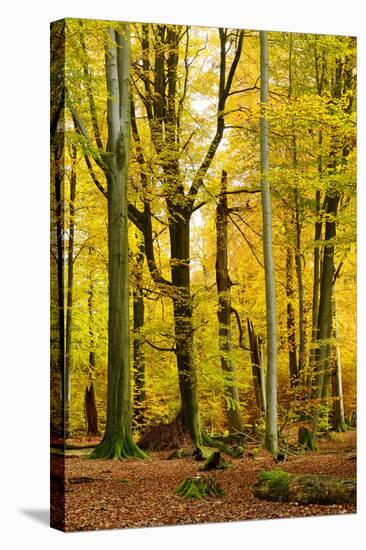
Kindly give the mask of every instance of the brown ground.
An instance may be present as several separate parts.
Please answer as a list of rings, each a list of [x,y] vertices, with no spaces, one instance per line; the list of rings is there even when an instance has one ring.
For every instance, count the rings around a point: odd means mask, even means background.
[[[65,497],[66,519],[65,530],[70,531],[202,523],[257,519],[355,513],[356,505],[315,505],[301,506],[295,503],[281,503],[258,500],[251,494],[251,485],[255,482],[257,474],[260,470],[274,468],[273,460],[264,450],[254,458],[249,458],[246,453],[242,459],[234,459],[232,468],[211,473],[226,491],[226,496],[218,498],[184,499],[173,494],[176,488],[184,478],[196,475],[201,463],[193,461],[191,457],[175,460],[166,460],[169,452],[152,452],[150,461],[137,461],[87,460],[84,456],[70,455],[65,462],[66,492]],[[321,442],[319,451],[296,456],[289,456],[283,466],[286,471],[293,473],[307,473],[335,475],[341,477],[354,477],[356,473],[355,446],[355,431],[340,434],[334,439]]]

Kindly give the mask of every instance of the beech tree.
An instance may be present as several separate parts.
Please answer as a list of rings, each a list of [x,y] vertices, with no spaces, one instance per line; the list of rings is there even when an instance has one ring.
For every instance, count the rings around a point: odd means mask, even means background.
[[[272,250],[272,218],[270,186],[268,177],[269,167],[269,130],[267,109],[268,103],[269,71],[268,48],[268,33],[260,30],[260,49],[261,101],[262,110],[260,124],[261,172],[262,198],[263,238],[263,251],[265,274],[266,300],[267,338],[267,382],[266,405],[266,428],[265,437],[266,447],[272,454],[276,454],[278,449],[277,436],[277,370],[276,311],[274,271],[274,266]]]

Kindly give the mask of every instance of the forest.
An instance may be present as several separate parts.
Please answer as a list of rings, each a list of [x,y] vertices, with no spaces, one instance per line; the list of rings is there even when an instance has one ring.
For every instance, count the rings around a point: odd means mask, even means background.
[[[356,41],[354,37],[156,24],[67,19],[51,24],[51,323],[51,524],[65,530],[75,530],[355,512],[356,345]]]

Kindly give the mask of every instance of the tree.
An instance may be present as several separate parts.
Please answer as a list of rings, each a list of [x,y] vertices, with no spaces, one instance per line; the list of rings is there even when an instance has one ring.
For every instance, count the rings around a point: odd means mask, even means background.
[[[221,364],[224,375],[226,409],[228,424],[230,431],[242,432],[243,428],[243,424],[241,416],[239,393],[235,381],[234,367],[232,363],[231,318],[232,309],[231,304],[231,290],[232,282],[229,275],[228,266],[228,228],[227,230],[228,219],[227,182],[227,173],[223,169],[222,174],[220,193],[216,210],[216,281],[219,301],[217,313],[219,325],[219,346],[221,358]]]
[[[276,314],[274,268],[272,249],[272,217],[270,187],[268,178],[269,166],[269,151],[268,102],[269,71],[268,48],[268,35],[266,31],[260,31],[260,45],[261,103],[262,109],[260,123],[261,174],[262,198],[263,240],[263,251],[265,271],[266,303],[267,335],[267,366],[266,423],[265,442],[267,450],[273,454],[277,453],[278,446],[277,441],[277,354],[276,331]]]
[[[197,197],[224,134],[224,118],[226,102],[229,96],[236,68],[240,58],[244,36],[243,31],[237,32],[232,39],[228,29],[219,29],[220,47],[220,67],[216,130],[202,161],[193,175],[190,187],[186,192],[179,161],[184,151],[180,144],[181,125],[181,113],[184,97],[179,98],[177,91],[177,71],[179,56],[179,43],[181,38],[177,26],[157,25],[154,31],[155,48],[154,53],[155,63],[152,80],[150,66],[150,50],[149,29],[146,24],[142,30],[142,70],[138,73],[144,84],[143,102],[149,123],[151,140],[154,145],[162,172],[161,176],[168,215],[170,246],[171,283],[163,280],[151,258],[151,213],[146,210],[150,207],[145,199],[145,222],[143,229],[147,259],[150,271],[156,282],[172,288],[170,292],[173,301],[175,340],[175,350],[184,423],[196,445],[201,446],[202,440],[197,392],[197,375],[193,357],[194,337],[194,329],[192,317],[192,299],[190,287],[190,222],[193,212],[203,204],[196,204]],[[229,36],[235,50],[229,71],[226,70],[227,56],[227,44]],[[140,148],[140,164],[144,166],[143,152]],[[134,133],[136,144],[141,143],[135,129]]]
[[[108,141],[106,151],[99,160],[105,171],[108,184],[108,217],[109,289],[108,338],[108,387],[106,428],[102,441],[93,451],[92,458],[122,458],[133,457],[144,458],[145,454],[134,443],[132,436],[130,397],[129,315],[128,262],[128,241],[127,224],[128,217],[127,186],[130,134],[130,69],[129,24],[122,24],[118,30],[108,29],[109,41],[106,47],[106,76],[108,95],[107,111],[108,127]],[[74,110],[73,117],[80,131],[86,135]]]

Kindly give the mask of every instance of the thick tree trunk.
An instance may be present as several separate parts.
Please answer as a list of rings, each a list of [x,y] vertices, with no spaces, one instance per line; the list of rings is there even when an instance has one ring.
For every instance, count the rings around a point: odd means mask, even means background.
[[[221,365],[224,376],[227,421],[230,432],[235,431],[242,432],[243,425],[240,408],[240,401],[238,388],[235,384],[235,371],[231,356],[233,350],[232,346],[231,327],[231,282],[228,269],[228,208],[226,191],[227,189],[227,173],[222,171],[221,190],[218,204],[216,210],[216,231],[217,235],[216,254],[216,279],[219,303],[217,312],[219,327],[219,347],[221,358]]]
[[[272,216],[270,187],[268,178],[269,164],[269,136],[268,117],[266,111],[268,104],[269,73],[268,68],[268,33],[260,30],[260,63],[261,83],[260,90],[262,110],[260,122],[260,145],[261,167],[262,205],[263,229],[263,246],[265,270],[266,304],[267,330],[267,357],[266,420],[265,441],[267,450],[273,454],[277,453],[278,448],[277,437],[277,353],[276,330],[276,313],[274,267],[272,248]]]
[[[92,453],[92,458],[120,458],[135,457],[142,458],[146,456],[133,441],[132,433],[130,383],[129,316],[129,280],[128,257],[128,214],[127,191],[130,135],[130,65],[129,24],[121,24],[120,32],[109,29],[111,43],[106,50],[106,67],[108,98],[107,117],[108,121],[108,230],[109,274],[108,356],[108,384],[106,429],[102,440]]]
[[[252,487],[253,494],[258,498],[265,500],[283,502],[297,502],[301,504],[331,504],[356,503],[356,480],[351,478],[346,479],[323,475],[304,475],[290,474],[281,470],[273,470],[259,473],[257,482]]]
[[[140,427],[144,424],[145,392],[145,362],[143,346],[143,337],[141,332],[144,326],[144,300],[142,292],[142,282],[144,255],[144,248],[141,243],[139,249],[136,255],[135,272],[135,287],[133,293],[133,358],[134,380],[134,406],[133,421],[135,426]]]
[[[181,212],[171,206],[170,213],[171,220],[169,225],[171,249],[171,274],[173,286],[173,298],[174,320],[177,364],[184,425],[188,430],[193,441],[198,448],[202,444],[199,412],[197,390],[197,378],[193,355],[193,336],[192,301],[190,289],[190,272],[189,268],[190,248],[190,216],[184,217]]]
[[[261,414],[266,412],[266,399],[265,378],[265,374],[263,362],[262,345],[262,340],[261,336],[256,334],[251,320],[247,317],[247,322],[248,334],[251,356],[253,383],[257,408],[260,414]]]
[[[291,388],[295,386],[297,382],[298,376],[297,356],[296,349],[296,335],[295,316],[295,312],[293,304],[294,298],[293,275],[293,250],[291,247],[287,247],[286,256],[286,286],[287,308],[287,336],[289,360],[289,371]]]

